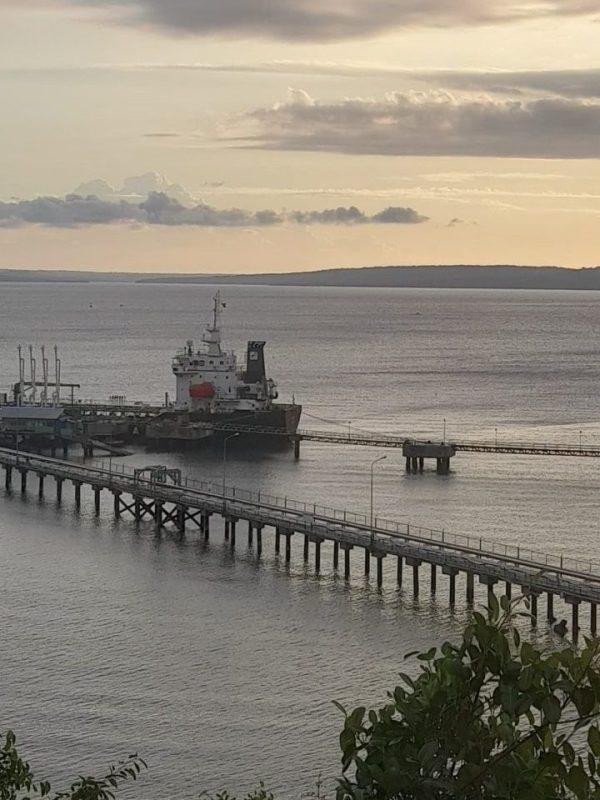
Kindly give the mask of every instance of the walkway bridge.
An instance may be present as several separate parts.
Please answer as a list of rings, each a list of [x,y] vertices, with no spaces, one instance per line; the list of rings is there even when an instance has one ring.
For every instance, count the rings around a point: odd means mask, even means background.
[[[321,430],[299,429],[295,434],[291,435],[283,429],[262,427],[255,427],[232,423],[197,423],[201,427],[216,431],[266,435],[291,438],[295,444],[296,457],[299,457],[300,441],[309,441],[336,444],[384,448],[401,449],[407,459],[430,457],[436,458],[436,454],[428,455],[430,448],[439,448],[441,458],[444,447],[451,450],[450,458],[458,452],[472,452],[492,454],[500,454],[587,458],[600,458],[600,446],[582,445],[575,445],[571,443],[551,443],[475,440],[433,441],[383,433],[370,433],[344,432]],[[407,463],[407,469],[412,470],[416,465]],[[414,457],[411,448],[416,448]],[[417,455],[421,450],[425,455]],[[418,465],[422,470],[422,463]]]
[[[412,582],[415,595],[419,593],[420,569],[424,563],[430,566],[431,592],[436,593],[438,568],[449,580],[449,602],[454,605],[456,597],[456,576],[466,575],[466,601],[473,604],[475,578],[491,592],[496,584],[503,582],[509,597],[515,584],[530,598],[532,616],[537,619],[538,595],[547,594],[547,619],[554,620],[554,598],[559,597],[572,606],[573,632],[579,629],[579,604],[590,603],[590,627],[594,634],[597,628],[597,605],[600,601],[600,564],[573,557],[542,553],[526,548],[375,517],[373,521],[364,514],[181,477],[177,471],[163,471],[160,466],[142,470],[132,470],[123,465],[108,469],[0,448],[0,465],[4,466],[6,491],[12,491],[14,473],[20,477],[20,490],[25,495],[29,477],[37,480],[38,496],[43,497],[46,478],[54,478],[57,502],[61,502],[65,480],[74,486],[76,507],[80,507],[82,486],[93,490],[96,515],[101,514],[101,493],[111,494],[114,514],[131,513],[138,522],[149,517],[158,528],[170,526],[183,535],[188,525],[197,527],[205,540],[209,540],[211,516],[218,515],[224,519],[225,536],[233,550],[236,545],[237,524],[243,520],[248,524],[248,542],[252,547],[255,535],[257,552],[262,551],[262,536],[265,529],[274,535],[276,553],[280,553],[281,539],[285,539],[285,561],[291,561],[291,538],[296,534],[304,537],[304,560],[308,562],[311,546],[314,551],[315,570],[320,571],[322,546],[326,541],[333,546],[333,567],[338,570],[341,550],[344,557],[344,576],[349,580],[351,552],[356,549],[364,551],[364,573],[369,574],[372,562],[376,563],[377,583],[382,586],[384,560],[389,557],[395,561],[397,583],[402,586],[404,564],[412,568]]]

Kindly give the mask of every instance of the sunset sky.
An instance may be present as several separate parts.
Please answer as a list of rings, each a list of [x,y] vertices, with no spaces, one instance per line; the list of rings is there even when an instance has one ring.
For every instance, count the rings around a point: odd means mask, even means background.
[[[192,272],[261,272],[379,264],[504,263],[588,266],[600,264],[600,16],[598,0],[0,0],[0,267]]]

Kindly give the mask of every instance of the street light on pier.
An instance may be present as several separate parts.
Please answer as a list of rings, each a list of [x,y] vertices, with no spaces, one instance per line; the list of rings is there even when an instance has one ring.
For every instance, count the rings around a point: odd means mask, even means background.
[[[223,441],[223,475],[222,484],[223,504],[225,510],[226,502],[226,464],[227,444],[228,440],[238,437],[241,433],[237,432],[225,437]]]
[[[387,458],[388,456],[384,455],[372,460],[370,467],[370,545],[374,545],[374,522],[373,507],[374,485],[374,468],[375,464]]]

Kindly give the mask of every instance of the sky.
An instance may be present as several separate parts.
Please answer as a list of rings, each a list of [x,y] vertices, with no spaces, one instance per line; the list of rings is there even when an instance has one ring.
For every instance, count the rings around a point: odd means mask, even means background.
[[[40,268],[151,272],[243,273],[404,264],[514,264],[588,266],[600,265],[600,5],[595,0],[0,0],[0,268]]]

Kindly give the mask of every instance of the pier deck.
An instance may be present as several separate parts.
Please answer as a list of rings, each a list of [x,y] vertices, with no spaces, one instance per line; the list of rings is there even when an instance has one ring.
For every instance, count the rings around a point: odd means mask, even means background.
[[[290,540],[294,534],[304,535],[304,558],[308,560],[310,544],[314,545],[315,569],[320,570],[321,546],[326,540],[334,545],[334,565],[337,569],[340,549],[344,552],[344,572],[347,579],[350,575],[350,552],[357,547],[364,551],[365,571],[368,575],[372,561],[376,561],[378,585],[382,584],[384,558],[392,556],[396,561],[398,583],[402,583],[403,564],[412,567],[415,593],[419,591],[419,567],[430,564],[433,588],[438,567],[450,579],[450,604],[455,603],[456,575],[466,574],[467,602],[473,602],[475,577],[491,591],[496,583],[505,583],[507,594],[517,585],[531,598],[532,615],[537,616],[537,597],[543,593],[548,597],[548,618],[552,619],[553,599],[556,595],[572,606],[574,631],[578,630],[578,609],[581,602],[590,603],[592,632],[596,633],[596,607],[600,600],[600,565],[586,560],[537,552],[529,549],[375,517],[372,528],[366,515],[249,491],[185,478],[179,483],[162,482],[150,479],[122,465],[112,470],[1,448],[0,463],[4,468],[6,490],[13,488],[13,472],[20,476],[20,490],[26,493],[28,475],[38,479],[38,494],[43,496],[45,477],[55,478],[57,501],[61,500],[64,481],[74,484],[76,505],[81,504],[81,486],[89,486],[94,492],[96,514],[100,513],[102,491],[112,493],[114,514],[130,512],[138,521],[150,517],[158,527],[172,525],[182,534],[188,525],[195,525],[208,540],[211,515],[220,515],[225,521],[225,533],[233,549],[236,543],[236,524],[242,520],[247,521],[249,542],[256,533],[258,548],[262,547],[262,533],[265,528],[275,533],[275,551],[279,552],[281,537],[285,539],[286,562],[290,560]]]

